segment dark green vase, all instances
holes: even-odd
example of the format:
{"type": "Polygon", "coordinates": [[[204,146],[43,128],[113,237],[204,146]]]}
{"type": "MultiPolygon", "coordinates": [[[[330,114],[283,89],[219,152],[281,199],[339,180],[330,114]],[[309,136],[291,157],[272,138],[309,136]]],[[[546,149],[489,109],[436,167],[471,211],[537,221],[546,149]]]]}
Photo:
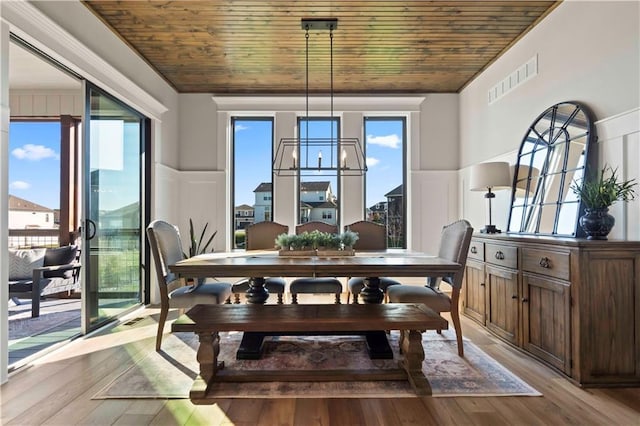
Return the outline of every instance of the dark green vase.
{"type": "Polygon", "coordinates": [[[597,209],[586,209],[586,213],[580,217],[579,222],[586,234],[588,239],[597,240],[607,240],[607,235],[609,234],[615,223],[615,218],[608,213],[608,208],[599,208],[597,209]]]}

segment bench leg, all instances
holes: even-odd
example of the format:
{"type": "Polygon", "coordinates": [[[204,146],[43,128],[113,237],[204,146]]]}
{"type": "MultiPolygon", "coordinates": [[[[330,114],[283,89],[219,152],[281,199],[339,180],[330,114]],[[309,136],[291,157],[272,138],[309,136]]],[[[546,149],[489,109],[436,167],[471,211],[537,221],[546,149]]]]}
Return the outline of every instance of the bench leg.
{"type": "Polygon", "coordinates": [[[422,344],[422,336],[420,332],[415,330],[403,330],[401,333],[400,348],[404,358],[400,362],[400,366],[406,371],[408,379],[417,395],[431,395],[432,391],[429,383],[422,371],[422,366],[425,356],[422,344]]]}
{"type": "Polygon", "coordinates": [[[195,398],[201,398],[205,396],[208,388],[214,380],[214,378],[218,371],[224,368],[224,362],[218,363],[219,347],[220,338],[218,332],[201,332],[196,333],[199,338],[199,346],[197,351],[196,358],[200,367],[200,372],[199,376],[196,380],[190,393],[190,397],[195,398]]]}

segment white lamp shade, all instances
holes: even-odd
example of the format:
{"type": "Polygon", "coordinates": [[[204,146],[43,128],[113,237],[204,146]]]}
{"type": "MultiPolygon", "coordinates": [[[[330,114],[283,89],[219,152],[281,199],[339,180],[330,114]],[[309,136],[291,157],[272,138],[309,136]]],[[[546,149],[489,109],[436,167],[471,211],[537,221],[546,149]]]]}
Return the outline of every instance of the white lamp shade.
{"type": "Polygon", "coordinates": [[[478,164],[471,167],[470,186],[470,190],[475,191],[486,191],[489,189],[510,189],[512,184],[511,175],[508,162],[487,162],[478,164]]]}

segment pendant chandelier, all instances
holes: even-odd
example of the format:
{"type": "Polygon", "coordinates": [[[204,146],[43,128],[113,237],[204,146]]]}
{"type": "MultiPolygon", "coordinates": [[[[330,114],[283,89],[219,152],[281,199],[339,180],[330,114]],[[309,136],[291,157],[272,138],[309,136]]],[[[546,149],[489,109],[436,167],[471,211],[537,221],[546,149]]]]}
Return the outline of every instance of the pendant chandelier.
{"type": "Polygon", "coordinates": [[[366,163],[363,150],[358,138],[342,138],[334,134],[333,66],[333,31],[337,28],[338,18],[302,18],[301,27],[305,32],[306,79],[305,84],[306,102],[305,135],[298,138],[281,138],[275,153],[273,164],[273,170],[276,175],[283,176],[302,176],[317,175],[324,171],[336,172],[338,176],[354,176],[363,175],[367,170],[366,163]],[[330,137],[316,138],[309,136],[309,32],[314,30],[329,31],[330,47],[330,137]]]}

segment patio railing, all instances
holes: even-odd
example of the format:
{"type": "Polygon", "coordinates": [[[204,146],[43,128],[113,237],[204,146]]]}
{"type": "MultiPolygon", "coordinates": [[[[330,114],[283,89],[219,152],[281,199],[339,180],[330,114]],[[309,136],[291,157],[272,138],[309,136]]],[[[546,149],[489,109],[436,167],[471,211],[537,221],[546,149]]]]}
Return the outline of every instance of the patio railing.
{"type": "Polygon", "coordinates": [[[38,228],[36,229],[9,229],[9,248],[20,248],[43,247],[55,247],[59,246],[59,241],[60,229],[48,229],[38,228]]]}

